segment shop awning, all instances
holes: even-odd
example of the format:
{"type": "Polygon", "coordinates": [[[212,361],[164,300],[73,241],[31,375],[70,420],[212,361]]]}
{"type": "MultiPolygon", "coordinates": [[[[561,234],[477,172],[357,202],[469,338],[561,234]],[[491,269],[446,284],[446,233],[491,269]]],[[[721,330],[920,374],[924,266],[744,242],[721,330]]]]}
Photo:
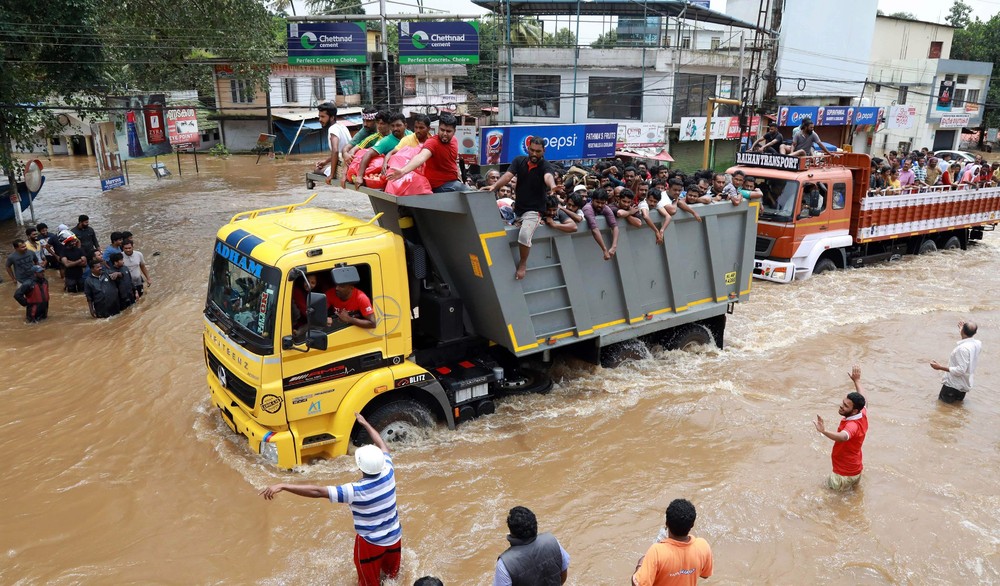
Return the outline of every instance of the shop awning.
{"type": "Polygon", "coordinates": [[[658,150],[656,149],[643,149],[639,150],[617,150],[615,153],[616,156],[624,157],[639,158],[664,162],[673,162],[674,160],[665,149],[658,150]]]}

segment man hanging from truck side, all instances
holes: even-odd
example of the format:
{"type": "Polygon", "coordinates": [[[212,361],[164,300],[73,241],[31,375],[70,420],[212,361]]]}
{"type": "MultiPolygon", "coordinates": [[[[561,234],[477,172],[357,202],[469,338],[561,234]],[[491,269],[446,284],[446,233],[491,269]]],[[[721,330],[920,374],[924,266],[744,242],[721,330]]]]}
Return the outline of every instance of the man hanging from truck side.
{"type": "Polygon", "coordinates": [[[546,195],[562,192],[564,186],[557,186],[551,165],[544,159],[545,143],[543,137],[532,136],[528,142],[528,155],[515,157],[508,169],[494,185],[484,188],[490,191],[497,190],[516,178],[514,210],[520,229],[518,238],[520,258],[515,274],[515,280],[525,279],[526,265],[532,242],[532,237],[541,220],[541,215],[545,213],[546,195]]]}

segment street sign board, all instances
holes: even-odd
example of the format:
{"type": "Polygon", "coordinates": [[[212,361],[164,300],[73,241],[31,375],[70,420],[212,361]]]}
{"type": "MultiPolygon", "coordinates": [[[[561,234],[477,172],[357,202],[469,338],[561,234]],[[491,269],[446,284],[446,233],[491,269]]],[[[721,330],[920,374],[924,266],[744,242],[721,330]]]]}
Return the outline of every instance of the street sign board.
{"type": "Polygon", "coordinates": [[[618,124],[572,124],[570,125],[538,125],[482,127],[480,137],[480,164],[492,165],[509,163],[518,156],[528,155],[528,140],[537,135],[545,140],[545,159],[550,160],[569,160],[613,157],[618,133],[618,124]]]}

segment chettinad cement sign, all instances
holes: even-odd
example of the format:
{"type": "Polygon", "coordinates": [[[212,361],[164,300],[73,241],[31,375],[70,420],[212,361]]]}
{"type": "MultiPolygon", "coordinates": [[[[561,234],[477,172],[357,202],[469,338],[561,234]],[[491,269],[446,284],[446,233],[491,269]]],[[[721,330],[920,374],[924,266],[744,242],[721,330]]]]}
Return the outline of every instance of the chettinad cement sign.
{"type": "Polygon", "coordinates": [[[296,65],[337,64],[365,64],[367,60],[367,35],[364,23],[350,22],[303,23],[288,23],[287,51],[289,64],[296,65]]]}
{"type": "Polygon", "coordinates": [[[399,22],[399,64],[479,64],[479,31],[477,22],[450,21],[448,22],[399,22]]]}

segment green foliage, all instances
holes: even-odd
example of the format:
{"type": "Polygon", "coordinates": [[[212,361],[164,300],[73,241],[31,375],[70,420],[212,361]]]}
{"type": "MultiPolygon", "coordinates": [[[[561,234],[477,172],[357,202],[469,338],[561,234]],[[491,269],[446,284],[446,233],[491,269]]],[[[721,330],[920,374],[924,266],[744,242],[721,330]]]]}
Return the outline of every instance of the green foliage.
{"type": "Polygon", "coordinates": [[[607,32],[600,35],[595,41],[591,43],[591,47],[596,48],[615,48],[618,44],[617,33],[617,29],[612,29],[607,32]]]}
{"type": "Polygon", "coordinates": [[[208,150],[210,155],[215,157],[224,159],[230,157],[230,152],[226,146],[222,143],[218,143],[208,150]]]}
{"type": "Polygon", "coordinates": [[[576,46],[577,42],[575,34],[568,28],[565,27],[553,33],[545,33],[543,45],[549,47],[556,47],[571,48],[576,46]]]}
{"type": "Polygon", "coordinates": [[[50,134],[58,131],[59,124],[47,110],[23,106],[58,103],[78,108],[81,117],[91,121],[87,105],[103,105],[104,97],[176,89],[211,88],[211,70],[202,60],[209,55],[230,60],[237,74],[262,87],[266,83],[267,67],[277,46],[271,17],[261,0],[60,0],[56,2],[0,2],[0,52],[4,60],[0,70],[0,165],[12,176],[18,167],[10,146],[29,147],[39,127],[50,134]]]}
{"type": "Polygon", "coordinates": [[[903,19],[910,20],[917,20],[917,16],[912,13],[907,12],[903,11],[892,13],[887,16],[903,19]]]}
{"type": "Polygon", "coordinates": [[[971,21],[972,7],[962,0],[957,0],[951,7],[948,15],[945,20],[952,26],[960,28],[965,28],[971,21]]]}

